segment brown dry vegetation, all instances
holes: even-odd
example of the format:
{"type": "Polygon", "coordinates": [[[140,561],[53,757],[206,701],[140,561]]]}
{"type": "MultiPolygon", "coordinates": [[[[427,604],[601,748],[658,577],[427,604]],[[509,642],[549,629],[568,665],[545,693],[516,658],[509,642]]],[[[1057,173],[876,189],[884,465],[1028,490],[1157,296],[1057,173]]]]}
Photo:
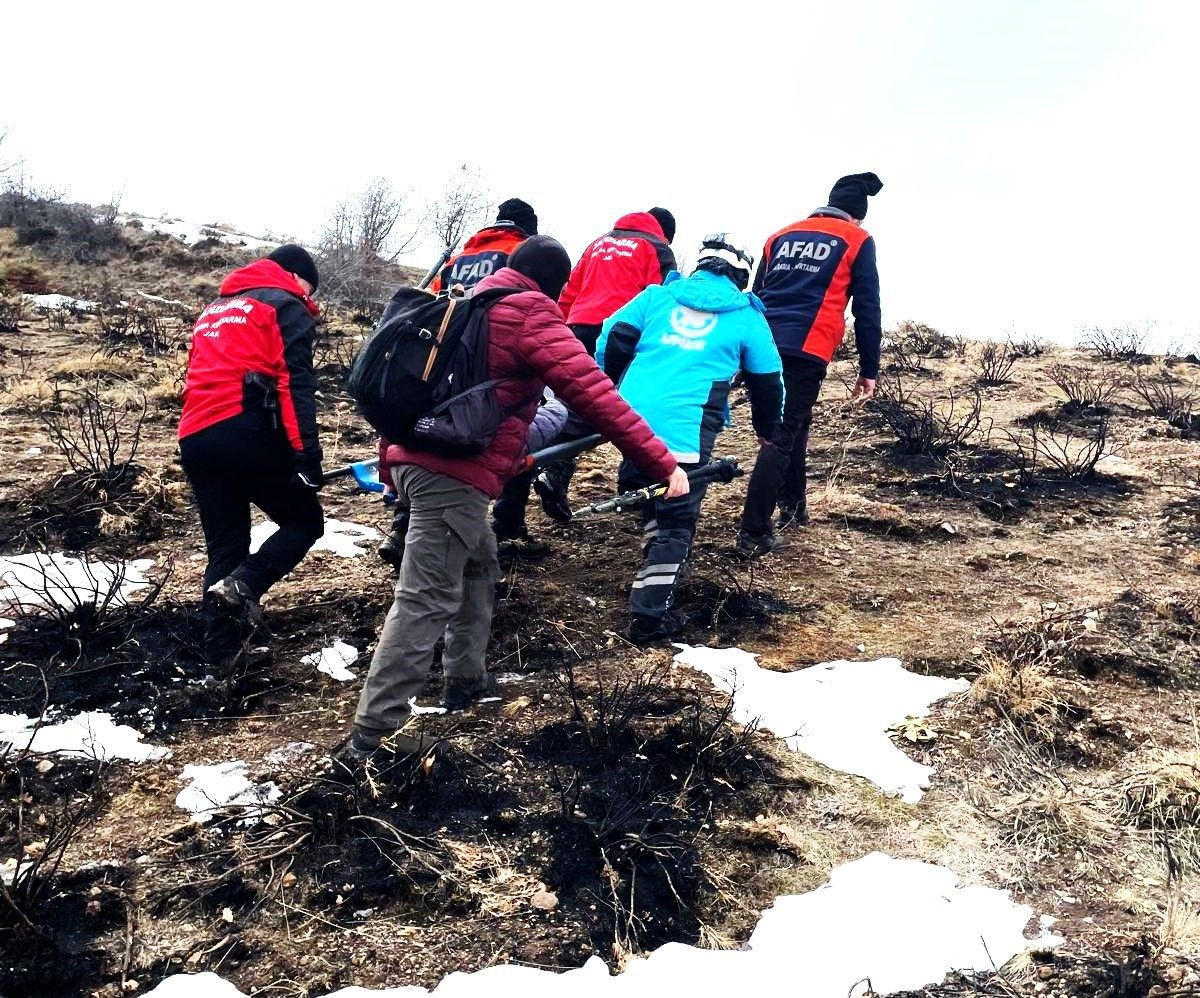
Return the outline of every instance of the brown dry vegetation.
{"type": "MultiPolygon", "coordinates": [[[[158,319],[165,342],[107,350],[103,316],[21,316],[17,330],[0,334],[0,552],[67,549],[156,560],[160,591],[110,619],[21,620],[0,649],[0,711],[105,709],[173,750],[170,761],[136,766],[7,756],[0,782],[0,859],[48,855],[32,889],[0,906],[2,964],[20,967],[4,994],[137,994],[172,972],[215,969],[244,989],[299,996],[347,985],[434,984],[444,973],[505,960],[565,968],[596,952],[612,963],[671,939],[718,947],[742,941],[771,897],[821,885],[832,867],[874,849],[945,864],[970,881],[1008,888],[1037,912],[1055,916],[1067,946],[990,977],[937,983],[923,995],[1139,995],[1192,993],[1200,853],[1200,745],[1195,720],[1200,672],[1200,442],[1190,428],[1149,412],[1126,364],[1063,348],[1018,349],[1002,384],[979,385],[983,348],[910,323],[885,361],[903,393],[863,408],[842,401],[854,361],[835,364],[814,427],[811,523],[782,555],[747,567],[730,556],[743,484],[711,489],[681,600],[691,643],[740,644],[780,671],[833,659],[896,655],[915,671],[974,679],[970,694],[941,703],[930,718],[935,740],[901,747],[939,771],[922,804],[911,807],[783,749],[773,736],[729,724],[727,701],[660,649],[638,651],[621,639],[624,603],[641,542],[632,520],[612,516],[557,528],[531,510],[531,528],[556,548],[543,562],[513,562],[501,582],[490,664],[519,678],[503,687],[505,704],[425,721],[447,743],[437,766],[348,782],[329,770],[324,753],[346,733],[357,693],[299,662],[337,636],[368,652],[389,600],[391,578],[380,562],[315,553],[266,599],[273,657],[231,685],[213,684],[196,658],[194,618],[203,543],[175,455],[174,426],[189,312],[201,306],[236,253],[214,248],[212,257],[139,232],[129,257],[89,270],[41,260],[0,229],[0,270],[77,297],[143,290],[188,304],[158,319]],[[183,765],[237,759],[284,791],[261,826],[242,828],[234,814],[200,829],[173,805],[183,765]],[[103,412],[145,413],[135,451],[125,441],[108,471],[70,467],[52,435],[54,413],[68,411],[90,385],[103,412]],[[936,435],[952,395],[979,410],[928,449],[898,446],[897,421],[929,419],[936,435]],[[1100,407],[1066,401],[1054,388],[1064,366],[1122,386],[1100,407]],[[1095,441],[1102,424],[1107,437],[1094,469],[1067,468],[1074,441],[1095,441]],[[318,747],[283,763],[266,760],[269,751],[298,740],[318,747]],[[531,903],[546,888],[558,897],[553,911],[531,903]]],[[[323,387],[322,434],[330,466],[370,455],[373,441],[341,387],[364,320],[331,309],[315,353],[323,387]]],[[[384,527],[388,516],[377,500],[334,485],[322,493],[328,516],[384,527]]],[[[607,449],[585,458],[575,497],[590,502],[612,490],[616,457],[607,449]]],[[[721,451],[753,459],[746,409],[737,404],[721,451]]],[[[1200,389],[1200,367],[1179,362],[1166,370],[1181,395],[1200,389]]]]}

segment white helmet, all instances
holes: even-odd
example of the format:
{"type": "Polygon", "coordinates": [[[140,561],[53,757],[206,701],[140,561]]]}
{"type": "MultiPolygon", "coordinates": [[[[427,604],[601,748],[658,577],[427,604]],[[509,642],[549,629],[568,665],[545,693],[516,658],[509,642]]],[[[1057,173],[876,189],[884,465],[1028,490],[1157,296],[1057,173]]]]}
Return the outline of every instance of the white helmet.
{"type": "Polygon", "coordinates": [[[721,232],[708,235],[704,239],[697,259],[696,270],[711,270],[724,274],[734,281],[742,290],[748,286],[754,269],[754,258],[748,251],[742,248],[745,244],[729,234],[721,232]]]}

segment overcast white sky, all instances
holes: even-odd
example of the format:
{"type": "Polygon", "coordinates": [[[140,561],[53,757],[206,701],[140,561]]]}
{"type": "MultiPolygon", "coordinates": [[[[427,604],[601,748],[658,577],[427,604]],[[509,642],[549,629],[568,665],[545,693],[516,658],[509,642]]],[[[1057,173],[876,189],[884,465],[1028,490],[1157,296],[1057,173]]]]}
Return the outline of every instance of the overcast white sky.
{"type": "Polygon", "coordinates": [[[1200,3],[1036,0],[844,0],[835,4],[736,2],[476,3],[251,3],[109,3],[23,3],[6,10],[0,125],[33,181],[99,204],[121,190],[126,209],[314,237],[336,203],[381,175],[423,198],[463,161],[478,165],[497,197],[523,196],[574,255],[627,211],[663,204],[680,220],[675,249],[687,258],[705,231],[734,230],[758,251],[766,235],[820,205],[839,174],[872,170],[886,182],[866,221],[879,246],[885,325],[909,316],[968,335],[1000,335],[1008,328],[1070,340],[1080,324],[1157,321],[1159,332],[1200,345],[1195,240],[1200,214],[1195,193],[1200,3]]]}

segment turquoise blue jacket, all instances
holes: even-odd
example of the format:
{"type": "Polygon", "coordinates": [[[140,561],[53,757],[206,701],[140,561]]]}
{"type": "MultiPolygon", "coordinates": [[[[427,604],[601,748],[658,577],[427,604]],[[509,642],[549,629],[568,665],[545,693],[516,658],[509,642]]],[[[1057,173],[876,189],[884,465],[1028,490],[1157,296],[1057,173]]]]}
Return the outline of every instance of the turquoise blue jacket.
{"type": "Polygon", "coordinates": [[[721,431],[730,385],[739,370],[744,371],[751,397],[752,421],[759,436],[770,437],[782,409],[781,361],[758,297],[740,290],[727,277],[698,270],[688,277],[646,288],[604,323],[596,354],[597,362],[618,385],[621,396],[643,417],[680,463],[708,461],[717,434],[721,431]]]}

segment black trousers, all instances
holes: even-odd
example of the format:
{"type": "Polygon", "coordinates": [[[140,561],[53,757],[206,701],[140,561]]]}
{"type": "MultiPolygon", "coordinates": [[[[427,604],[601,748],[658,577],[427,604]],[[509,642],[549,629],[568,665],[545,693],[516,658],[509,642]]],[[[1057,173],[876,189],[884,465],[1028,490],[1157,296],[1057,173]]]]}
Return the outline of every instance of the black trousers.
{"type": "Polygon", "coordinates": [[[828,367],[816,359],[784,356],[782,360],[785,397],[783,416],[770,443],[760,448],[748,487],[740,529],[751,535],[760,536],[772,533],[772,520],[777,504],[804,509],[806,505],[806,459],[813,409],[828,367]]]}
{"type": "MultiPolygon", "coordinates": [[[[644,538],[643,561],[630,590],[630,610],[632,615],[647,624],[659,620],[672,607],[678,578],[688,559],[706,487],[702,485],[692,489],[688,494],[672,499],[652,500],[644,504],[640,511],[644,538]]],[[[622,492],[636,489],[651,483],[627,461],[623,461],[618,472],[618,490],[622,492]]],[[[698,465],[681,465],[687,471],[698,465]]]]}
{"type": "MultiPolygon", "coordinates": [[[[597,344],[602,328],[601,324],[568,323],[568,326],[584,346],[590,356],[594,357],[597,344]]],[[[603,367],[602,358],[597,362],[603,367]]]]}
{"type": "Polygon", "coordinates": [[[531,470],[514,476],[505,485],[501,494],[495,501],[492,508],[492,517],[498,536],[511,537],[519,535],[526,528],[526,514],[531,488],[536,472],[531,470]]]}
{"type": "Polygon", "coordinates": [[[209,558],[204,577],[204,589],[228,575],[237,575],[258,598],[293,569],[323,533],[323,512],[315,493],[294,479],[293,454],[281,430],[274,428],[265,412],[250,411],[215,424],[180,440],[182,465],[192,487],[199,510],[209,558]],[[254,554],[250,554],[250,504],[262,510],[279,527],[254,554]]]}

